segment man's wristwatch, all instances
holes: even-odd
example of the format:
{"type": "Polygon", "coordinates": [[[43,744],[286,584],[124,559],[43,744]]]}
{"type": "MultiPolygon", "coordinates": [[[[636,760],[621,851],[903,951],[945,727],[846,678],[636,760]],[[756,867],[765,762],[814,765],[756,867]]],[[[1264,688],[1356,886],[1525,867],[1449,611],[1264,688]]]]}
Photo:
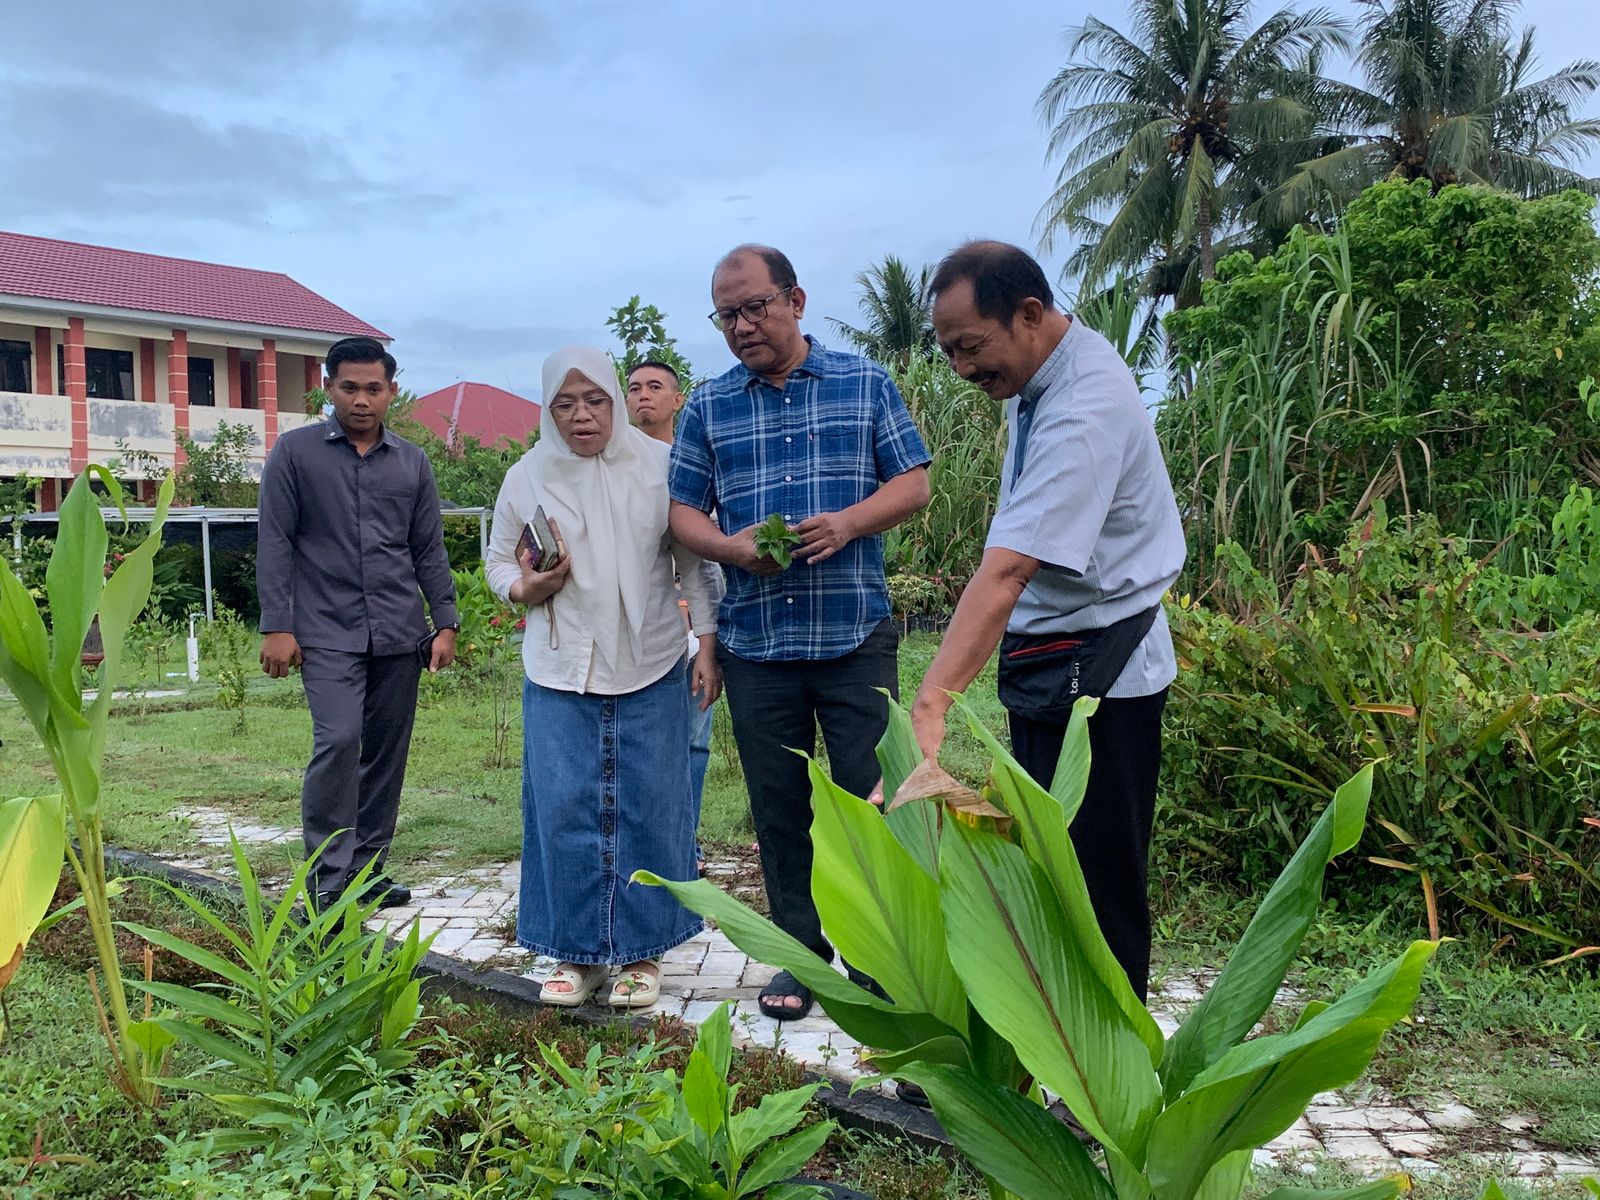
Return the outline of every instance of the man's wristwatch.
{"type": "Polygon", "coordinates": [[[448,630],[459,633],[461,626],[459,620],[455,622],[436,626],[436,632],[448,630]]]}

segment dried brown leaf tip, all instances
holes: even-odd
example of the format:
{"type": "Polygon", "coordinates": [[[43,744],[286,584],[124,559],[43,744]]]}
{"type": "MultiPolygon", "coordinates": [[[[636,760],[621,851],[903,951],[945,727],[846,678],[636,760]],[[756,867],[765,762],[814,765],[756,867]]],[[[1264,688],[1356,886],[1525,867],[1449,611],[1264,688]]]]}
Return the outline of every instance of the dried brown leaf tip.
{"type": "Polygon", "coordinates": [[[1012,823],[1009,815],[957,780],[932,760],[924,759],[906,778],[887,807],[888,812],[913,801],[933,801],[972,824],[976,824],[979,817],[993,819],[1002,833],[1012,823]]]}

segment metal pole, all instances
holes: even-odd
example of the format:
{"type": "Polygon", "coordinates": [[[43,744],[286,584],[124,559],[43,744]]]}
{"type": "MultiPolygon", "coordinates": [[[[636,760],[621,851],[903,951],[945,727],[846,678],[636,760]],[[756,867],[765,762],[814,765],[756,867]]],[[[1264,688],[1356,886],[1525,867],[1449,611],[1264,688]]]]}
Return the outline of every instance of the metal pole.
{"type": "Polygon", "coordinates": [[[12,516],[12,539],[14,555],[13,562],[20,565],[22,552],[22,523],[20,517],[12,516]]]}
{"type": "Polygon", "coordinates": [[[201,521],[202,529],[202,548],[205,595],[205,610],[207,622],[213,622],[212,572],[209,527],[209,518],[203,517],[201,521]]]}
{"type": "MultiPolygon", "coordinates": [[[[480,559],[486,561],[487,557],[488,525],[488,514],[486,510],[479,513],[480,536],[480,559]]],[[[20,540],[19,542],[19,553],[20,551],[20,540]]]]}

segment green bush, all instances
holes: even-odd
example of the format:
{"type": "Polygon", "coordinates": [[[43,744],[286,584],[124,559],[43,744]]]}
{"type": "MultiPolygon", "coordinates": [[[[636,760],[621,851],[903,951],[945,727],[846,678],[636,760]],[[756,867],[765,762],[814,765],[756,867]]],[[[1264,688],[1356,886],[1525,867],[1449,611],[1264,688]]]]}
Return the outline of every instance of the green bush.
{"type": "Polygon", "coordinates": [[[1297,229],[1276,253],[1257,260],[1242,252],[1222,261],[1200,304],[1167,317],[1181,379],[1156,419],[1191,540],[1184,590],[1202,594],[1218,582],[1215,546],[1236,541],[1269,579],[1284,587],[1304,561],[1304,544],[1326,545],[1383,497],[1394,512],[1433,512],[1446,532],[1470,538],[1478,555],[1492,553],[1505,569],[1538,570],[1549,547],[1540,538],[1571,483],[1586,477],[1595,456],[1595,421],[1584,382],[1600,374],[1600,241],[1592,222],[1593,198],[1574,192],[1530,202],[1486,189],[1392,182],[1363,192],[1331,234],[1297,229]]]}
{"type": "Polygon", "coordinates": [[[1592,611],[1556,626],[1539,612],[1528,581],[1481,571],[1459,539],[1443,537],[1430,517],[1396,529],[1379,506],[1334,555],[1320,558],[1296,581],[1280,611],[1274,589],[1233,545],[1221,554],[1241,616],[1181,604],[1170,613],[1182,664],[1169,717],[1161,831],[1170,855],[1193,854],[1232,877],[1255,878],[1290,845],[1303,808],[1320,800],[1362,762],[1383,761],[1372,803],[1375,822],[1361,844],[1368,859],[1388,870],[1358,875],[1379,889],[1410,888],[1449,925],[1470,915],[1486,916],[1513,933],[1534,933],[1533,948],[1575,947],[1600,924],[1600,831],[1590,826],[1600,783],[1600,619],[1592,611]],[[1515,611],[1548,632],[1512,627],[1507,611],[1515,611]]]}

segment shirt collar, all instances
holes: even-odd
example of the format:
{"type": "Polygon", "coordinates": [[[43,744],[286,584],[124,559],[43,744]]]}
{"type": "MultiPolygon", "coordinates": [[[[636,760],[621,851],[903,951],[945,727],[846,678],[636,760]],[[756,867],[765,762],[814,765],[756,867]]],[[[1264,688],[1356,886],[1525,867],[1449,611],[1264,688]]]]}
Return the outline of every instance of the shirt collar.
{"type": "Polygon", "coordinates": [[[1074,318],[1068,328],[1044,362],[1018,393],[1019,407],[1031,407],[1057,381],[1065,366],[1067,348],[1076,328],[1077,322],[1074,318]]]}
{"type": "MultiPolygon", "coordinates": [[[[341,439],[349,442],[348,435],[338,420],[336,416],[329,416],[326,421],[328,427],[324,437],[326,441],[341,439]]],[[[385,423],[382,427],[382,434],[377,444],[393,447],[397,447],[402,440],[385,423]]]]}
{"type": "MultiPolygon", "coordinates": [[[[804,334],[808,347],[808,353],[805,359],[789,375],[807,374],[817,377],[824,375],[822,359],[827,349],[811,335],[804,334]]],[[[764,380],[741,362],[739,366],[745,371],[746,375],[743,386],[747,389],[764,380]]]]}

